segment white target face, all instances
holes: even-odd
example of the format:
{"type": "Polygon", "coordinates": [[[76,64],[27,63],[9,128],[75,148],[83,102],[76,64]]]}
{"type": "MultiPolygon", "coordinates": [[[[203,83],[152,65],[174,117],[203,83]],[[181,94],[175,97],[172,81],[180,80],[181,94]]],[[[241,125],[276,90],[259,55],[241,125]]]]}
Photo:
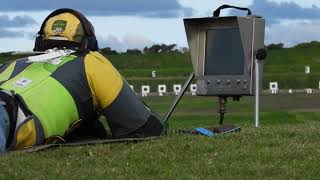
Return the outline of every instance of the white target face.
{"type": "Polygon", "coordinates": [[[173,86],[173,90],[176,96],[177,95],[181,92],[182,89],[182,86],[179,84],[174,84],[173,86]]]}
{"type": "Polygon", "coordinates": [[[192,92],[196,92],[197,90],[197,85],[195,84],[191,84],[190,87],[190,91],[192,92]]]}
{"type": "Polygon", "coordinates": [[[269,84],[270,90],[278,90],[278,83],[276,82],[270,82],[270,86],[269,84]]]}
{"type": "Polygon", "coordinates": [[[158,85],[158,92],[161,93],[166,93],[167,92],[166,89],[166,85],[158,85]]]}
{"type": "Polygon", "coordinates": [[[173,87],[174,92],[180,92],[181,90],[181,85],[179,84],[175,84],[173,87]]]}
{"type": "Polygon", "coordinates": [[[146,85],[143,85],[141,88],[141,92],[146,94],[150,93],[150,86],[146,85]]]}

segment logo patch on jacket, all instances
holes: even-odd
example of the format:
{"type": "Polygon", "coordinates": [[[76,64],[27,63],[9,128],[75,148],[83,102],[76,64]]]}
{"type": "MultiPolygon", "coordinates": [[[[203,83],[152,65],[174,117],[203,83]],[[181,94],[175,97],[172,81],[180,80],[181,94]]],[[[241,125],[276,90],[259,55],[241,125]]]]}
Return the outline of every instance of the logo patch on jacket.
{"type": "Polygon", "coordinates": [[[20,78],[20,79],[12,84],[17,87],[23,88],[29,85],[32,81],[32,80],[25,78],[20,78]]]}
{"type": "Polygon", "coordinates": [[[52,29],[55,34],[60,34],[64,32],[66,28],[67,22],[68,21],[58,20],[54,22],[52,26],[52,29]]]}

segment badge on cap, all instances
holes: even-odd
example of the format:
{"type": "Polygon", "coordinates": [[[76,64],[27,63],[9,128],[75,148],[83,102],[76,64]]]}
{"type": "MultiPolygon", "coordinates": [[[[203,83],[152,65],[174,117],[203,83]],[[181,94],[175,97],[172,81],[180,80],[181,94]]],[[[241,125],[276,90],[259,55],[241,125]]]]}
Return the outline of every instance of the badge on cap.
{"type": "Polygon", "coordinates": [[[60,34],[64,32],[66,28],[67,22],[68,21],[58,20],[54,22],[52,26],[52,31],[56,34],[60,34]]]}

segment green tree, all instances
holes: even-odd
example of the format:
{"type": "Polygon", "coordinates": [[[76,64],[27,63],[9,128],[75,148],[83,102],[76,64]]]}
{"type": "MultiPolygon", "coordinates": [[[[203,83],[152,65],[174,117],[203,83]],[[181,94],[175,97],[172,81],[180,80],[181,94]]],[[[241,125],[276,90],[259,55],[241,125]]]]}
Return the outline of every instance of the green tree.
{"type": "Polygon", "coordinates": [[[100,49],[101,52],[106,55],[111,55],[120,54],[115,50],[113,50],[109,47],[105,47],[107,48],[100,49]]]}
{"type": "Polygon", "coordinates": [[[284,45],[285,44],[281,43],[275,44],[273,43],[269,45],[268,44],[267,49],[271,50],[272,49],[283,49],[284,45]]]}
{"type": "Polygon", "coordinates": [[[132,54],[136,55],[137,54],[141,54],[142,52],[138,49],[129,49],[125,52],[128,54],[132,54]]]}

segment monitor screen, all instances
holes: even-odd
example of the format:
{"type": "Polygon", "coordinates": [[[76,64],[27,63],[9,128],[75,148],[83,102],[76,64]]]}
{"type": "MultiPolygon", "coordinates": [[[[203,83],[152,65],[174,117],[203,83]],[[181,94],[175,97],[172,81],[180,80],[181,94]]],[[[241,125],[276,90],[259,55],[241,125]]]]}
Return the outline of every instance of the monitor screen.
{"type": "Polygon", "coordinates": [[[207,30],[206,39],[206,49],[205,60],[204,75],[244,75],[244,66],[245,60],[244,51],[243,47],[239,28],[228,28],[226,29],[211,29],[207,30]]]}

